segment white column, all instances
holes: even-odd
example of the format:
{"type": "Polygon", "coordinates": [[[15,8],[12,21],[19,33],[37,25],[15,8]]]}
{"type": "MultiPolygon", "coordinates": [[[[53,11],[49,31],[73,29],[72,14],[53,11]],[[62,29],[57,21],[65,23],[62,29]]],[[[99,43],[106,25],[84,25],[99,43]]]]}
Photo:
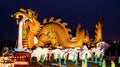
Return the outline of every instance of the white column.
{"type": "Polygon", "coordinates": [[[23,51],[22,40],[22,28],[23,22],[20,21],[19,23],[18,36],[18,51],[23,51]]]}

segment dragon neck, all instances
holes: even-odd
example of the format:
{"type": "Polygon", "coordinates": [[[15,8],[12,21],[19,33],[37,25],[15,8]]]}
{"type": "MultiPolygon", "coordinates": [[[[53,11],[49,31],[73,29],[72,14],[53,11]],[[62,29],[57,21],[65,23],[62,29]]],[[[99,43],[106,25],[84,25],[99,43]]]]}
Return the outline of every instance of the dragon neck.
{"type": "Polygon", "coordinates": [[[33,33],[35,35],[37,35],[39,30],[40,30],[40,23],[35,19],[33,19],[33,22],[29,22],[32,24],[29,24],[29,31],[33,33]]]}

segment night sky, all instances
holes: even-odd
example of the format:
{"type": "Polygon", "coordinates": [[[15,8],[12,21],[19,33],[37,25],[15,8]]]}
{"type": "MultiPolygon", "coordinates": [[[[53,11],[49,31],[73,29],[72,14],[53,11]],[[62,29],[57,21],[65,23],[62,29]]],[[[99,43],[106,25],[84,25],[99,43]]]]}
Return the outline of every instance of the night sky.
{"type": "Polygon", "coordinates": [[[15,19],[11,18],[11,14],[15,13],[19,8],[29,8],[34,10],[38,12],[38,19],[41,23],[44,18],[56,17],[55,18],[55,19],[60,18],[62,19],[62,21],[68,22],[68,27],[72,29],[72,33],[74,33],[74,31],[79,23],[81,24],[83,28],[88,29],[89,33],[91,38],[93,38],[95,34],[94,32],[95,30],[95,26],[97,22],[99,16],[104,18],[104,23],[103,21],[104,26],[103,31],[103,39],[106,40],[120,40],[120,6],[120,0],[0,0],[0,40],[16,40],[17,38],[17,34],[18,30],[15,19]]]}

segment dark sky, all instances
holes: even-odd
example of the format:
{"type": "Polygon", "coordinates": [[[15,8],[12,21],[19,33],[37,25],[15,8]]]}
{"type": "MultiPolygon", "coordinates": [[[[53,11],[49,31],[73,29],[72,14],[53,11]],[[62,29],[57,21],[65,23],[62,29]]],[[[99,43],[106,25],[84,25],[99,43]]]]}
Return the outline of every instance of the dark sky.
{"type": "Polygon", "coordinates": [[[38,19],[41,23],[44,18],[56,17],[55,18],[55,19],[60,18],[62,19],[62,21],[68,22],[68,28],[69,26],[72,30],[73,33],[76,28],[76,27],[79,23],[81,24],[83,28],[88,29],[90,34],[90,37],[92,37],[96,34],[94,33],[95,29],[95,26],[97,22],[97,20],[99,16],[104,18],[103,39],[106,40],[120,40],[120,6],[120,0],[0,0],[0,38],[4,39],[5,40],[16,40],[17,38],[17,32],[18,30],[16,24],[15,19],[11,18],[11,14],[15,13],[19,8],[30,8],[38,12],[39,16],[38,19]]]}

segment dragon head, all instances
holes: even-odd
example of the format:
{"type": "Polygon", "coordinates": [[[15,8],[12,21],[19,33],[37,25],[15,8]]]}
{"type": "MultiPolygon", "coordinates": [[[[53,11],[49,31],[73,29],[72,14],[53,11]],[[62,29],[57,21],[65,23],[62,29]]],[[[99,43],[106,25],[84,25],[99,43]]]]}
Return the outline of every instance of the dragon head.
{"type": "Polygon", "coordinates": [[[17,20],[17,25],[19,25],[19,23],[23,23],[22,28],[25,29],[26,29],[34,33],[35,34],[37,34],[37,32],[39,29],[40,25],[38,21],[37,22],[38,13],[35,13],[37,12],[30,9],[24,9],[22,8],[20,9],[15,13],[10,16],[14,18],[17,20]]]}
{"type": "Polygon", "coordinates": [[[21,8],[20,10],[19,8],[19,11],[11,15],[11,17],[15,18],[17,20],[17,24],[19,24],[19,22],[23,22],[23,24],[26,24],[28,22],[33,22],[33,19],[35,19],[39,16],[38,15],[35,11],[33,11],[30,9],[25,9],[21,8]]]}

